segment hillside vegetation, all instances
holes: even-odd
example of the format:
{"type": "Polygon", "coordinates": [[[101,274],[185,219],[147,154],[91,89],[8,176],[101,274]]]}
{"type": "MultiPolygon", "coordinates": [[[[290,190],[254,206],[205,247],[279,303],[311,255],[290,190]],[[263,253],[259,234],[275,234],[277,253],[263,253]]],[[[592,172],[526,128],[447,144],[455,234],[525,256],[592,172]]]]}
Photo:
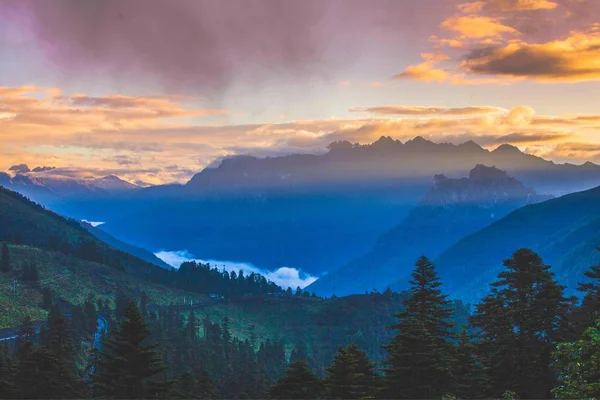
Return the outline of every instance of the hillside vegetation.
{"type": "Polygon", "coordinates": [[[26,315],[36,322],[46,318],[48,312],[42,308],[43,298],[42,292],[44,288],[52,289],[56,296],[74,305],[82,306],[89,297],[109,302],[113,306],[116,294],[122,292],[138,299],[143,291],[148,297],[149,304],[157,305],[182,304],[184,297],[197,303],[205,300],[207,296],[191,293],[145,280],[103,264],[88,261],[56,251],[43,250],[35,247],[18,245],[8,245],[13,277],[22,276],[25,265],[36,265],[39,277],[39,283],[33,283],[11,278],[5,274],[0,274],[0,310],[0,329],[16,326],[26,315]]]}

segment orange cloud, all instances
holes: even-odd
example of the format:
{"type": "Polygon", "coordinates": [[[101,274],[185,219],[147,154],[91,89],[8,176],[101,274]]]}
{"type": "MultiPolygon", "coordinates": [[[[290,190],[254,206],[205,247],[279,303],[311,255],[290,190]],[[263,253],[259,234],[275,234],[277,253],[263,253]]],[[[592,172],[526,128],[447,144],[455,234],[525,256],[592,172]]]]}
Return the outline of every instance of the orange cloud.
{"type": "Polygon", "coordinates": [[[506,111],[505,109],[496,107],[486,106],[476,106],[456,108],[433,106],[426,107],[422,106],[400,106],[361,107],[356,107],[349,110],[351,112],[363,112],[384,115],[424,115],[422,116],[433,115],[462,116],[484,114],[492,114],[506,111]]]}
{"type": "Polygon", "coordinates": [[[543,157],[561,161],[577,162],[579,163],[589,161],[596,162],[596,163],[600,162],[600,143],[574,142],[567,142],[563,143],[560,143],[553,146],[543,146],[539,148],[533,147],[529,150],[534,154],[543,157]]]}
{"type": "Polygon", "coordinates": [[[407,69],[393,78],[398,79],[413,79],[425,81],[434,81],[441,82],[449,79],[450,75],[447,71],[439,68],[435,68],[436,64],[442,61],[449,60],[449,57],[443,54],[425,53],[420,55],[425,61],[416,65],[408,66],[407,69]]]}
{"type": "Polygon", "coordinates": [[[474,74],[495,75],[526,78],[539,81],[560,82],[575,82],[600,80],[600,31],[595,28],[587,32],[573,32],[567,38],[539,44],[531,44],[521,41],[512,42],[502,47],[494,47],[481,50],[473,50],[460,65],[463,69],[474,74]]]}
{"type": "Polygon", "coordinates": [[[498,37],[504,34],[518,35],[520,33],[517,30],[500,22],[498,19],[490,17],[477,15],[469,15],[467,16],[453,16],[445,20],[441,25],[442,28],[459,33],[462,38],[475,39],[479,39],[491,37],[498,37]]]}
{"type": "Polygon", "coordinates": [[[457,7],[464,13],[476,13],[483,10],[508,12],[521,11],[551,10],[558,7],[558,3],[548,0],[482,0],[473,2],[459,4],[457,7]]]}
{"type": "MultiPolygon", "coordinates": [[[[83,95],[65,96],[55,89],[21,88],[0,88],[0,101],[3,105],[0,125],[0,169],[15,164],[26,163],[32,166],[44,165],[62,167],[56,173],[77,175],[78,171],[95,176],[114,172],[130,181],[140,180],[152,183],[182,181],[219,157],[248,152],[255,155],[273,155],[291,153],[322,153],[330,143],[337,140],[365,143],[373,141],[383,135],[406,139],[419,135],[439,141],[462,142],[471,139],[483,145],[490,146],[505,142],[535,146],[579,141],[582,133],[600,130],[600,115],[555,116],[537,115],[530,107],[520,106],[509,110],[486,105],[476,105],[464,107],[430,106],[389,106],[352,109],[373,114],[375,118],[328,119],[243,125],[206,125],[200,123],[199,117],[223,111],[185,107],[187,99],[174,96],[133,96],[115,95],[96,97],[83,95]]],[[[445,56],[430,54],[425,56],[429,61],[444,60],[445,56]]]]}
{"type": "Polygon", "coordinates": [[[439,53],[434,54],[426,53],[421,55],[424,59],[423,63],[409,66],[402,72],[394,76],[392,79],[407,79],[418,80],[428,82],[446,83],[454,85],[470,85],[493,84],[505,84],[510,83],[518,79],[513,77],[509,78],[497,78],[493,77],[483,78],[468,78],[464,72],[452,72],[436,66],[441,61],[446,61],[451,59],[447,56],[439,53]]]}

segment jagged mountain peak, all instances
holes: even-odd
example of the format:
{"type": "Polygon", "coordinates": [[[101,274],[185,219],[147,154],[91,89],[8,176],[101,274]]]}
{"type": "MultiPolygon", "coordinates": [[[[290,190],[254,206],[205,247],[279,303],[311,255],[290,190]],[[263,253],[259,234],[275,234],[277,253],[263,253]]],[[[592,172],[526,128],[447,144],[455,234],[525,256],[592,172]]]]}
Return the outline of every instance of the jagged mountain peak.
{"type": "Polygon", "coordinates": [[[494,150],[493,151],[492,153],[499,154],[523,154],[523,153],[518,147],[508,144],[502,144],[494,150]]]}
{"type": "Polygon", "coordinates": [[[13,172],[17,174],[25,174],[31,172],[27,164],[17,164],[19,165],[14,165],[9,168],[9,171],[13,172]]]}
{"type": "Polygon", "coordinates": [[[485,151],[481,146],[472,140],[469,140],[469,141],[460,144],[456,147],[469,151],[485,151]]]}
{"type": "Polygon", "coordinates": [[[489,167],[482,164],[478,164],[469,172],[469,179],[476,180],[500,180],[509,178],[508,174],[504,171],[499,169],[494,166],[489,167]]]}
{"type": "Polygon", "coordinates": [[[528,188],[518,180],[509,176],[506,172],[497,168],[478,164],[470,172],[468,178],[449,178],[442,174],[434,176],[434,185],[422,200],[422,204],[435,205],[468,204],[466,203],[493,204],[522,199],[524,204],[537,201],[546,200],[548,196],[540,196],[534,191],[528,188]]]}

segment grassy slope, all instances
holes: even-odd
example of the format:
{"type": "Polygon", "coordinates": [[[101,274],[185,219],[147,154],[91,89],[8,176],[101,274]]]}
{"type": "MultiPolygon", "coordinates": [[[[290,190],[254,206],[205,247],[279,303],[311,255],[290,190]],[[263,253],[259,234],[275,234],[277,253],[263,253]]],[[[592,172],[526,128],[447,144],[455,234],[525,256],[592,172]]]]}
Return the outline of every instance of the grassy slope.
{"type": "MultiPolygon", "coordinates": [[[[58,296],[74,304],[82,305],[90,294],[103,299],[107,298],[112,300],[117,292],[121,289],[132,295],[144,291],[149,296],[150,304],[162,305],[173,304],[181,304],[184,296],[189,299],[193,298],[195,302],[205,300],[205,296],[190,293],[146,281],[108,266],[83,260],[58,252],[48,251],[33,247],[9,245],[10,258],[14,269],[18,272],[22,264],[33,262],[38,266],[41,287],[47,286],[55,291],[58,296]]],[[[14,326],[26,313],[34,320],[42,320],[46,317],[46,313],[40,306],[42,298],[40,289],[29,288],[20,282],[15,292],[9,279],[4,274],[0,274],[0,329],[14,326]]]]}

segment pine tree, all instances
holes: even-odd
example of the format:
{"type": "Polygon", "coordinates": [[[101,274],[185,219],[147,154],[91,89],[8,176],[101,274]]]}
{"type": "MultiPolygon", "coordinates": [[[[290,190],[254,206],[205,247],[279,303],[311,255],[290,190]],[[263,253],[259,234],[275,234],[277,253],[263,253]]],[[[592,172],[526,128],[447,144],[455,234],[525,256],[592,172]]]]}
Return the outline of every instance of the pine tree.
{"type": "Polygon", "coordinates": [[[598,318],[600,318],[600,264],[596,264],[583,274],[589,279],[588,282],[583,283],[579,283],[577,290],[583,293],[583,300],[581,306],[581,317],[580,325],[584,329],[593,325],[598,318]]]}
{"type": "Polygon", "coordinates": [[[2,245],[2,251],[0,263],[0,271],[4,273],[8,273],[11,272],[11,267],[9,251],[8,247],[5,242],[2,245]]]}
{"type": "Polygon", "coordinates": [[[14,379],[14,390],[18,397],[25,398],[35,398],[38,394],[36,388],[38,378],[37,373],[38,365],[36,361],[36,347],[33,342],[35,334],[35,327],[30,317],[25,315],[20,325],[18,332],[16,359],[16,365],[14,379]]]}
{"type": "Polygon", "coordinates": [[[389,345],[385,346],[389,356],[386,362],[383,396],[387,398],[432,398],[444,395],[451,389],[452,383],[451,371],[453,354],[453,348],[450,341],[454,336],[451,331],[453,325],[449,320],[451,313],[449,302],[439,288],[441,284],[433,264],[424,256],[417,261],[410,283],[410,297],[405,300],[405,310],[396,315],[400,321],[389,328],[399,330],[389,345]]]}
{"type": "Polygon", "coordinates": [[[46,338],[46,347],[52,354],[55,359],[53,363],[53,369],[58,377],[53,379],[54,383],[60,386],[61,393],[61,397],[77,398],[82,396],[83,392],[83,382],[78,378],[76,363],[76,357],[73,342],[73,338],[70,324],[66,317],[61,313],[59,308],[56,305],[51,312],[49,317],[46,338]]]}
{"type": "Polygon", "coordinates": [[[84,304],[83,310],[85,315],[85,318],[87,322],[87,326],[86,329],[89,334],[95,334],[97,327],[98,313],[92,297],[89,297],[84,304]]]}
{"type": "Polygon", "coordinates": [[[478,353],[482,355],[489,377],[490,396],[500,396],[504,391],[509,390],[524,398],[547,398],[551,396],[550,390],[556,383],[549,365],[554,344],[560,339],[560,323],[565,320],[565,314],[569,308],[569,302],[562,295],[563,288],[553,278],[548,266],[544,265],[539,255],[528,249],[520,249],[504,262],[506,269],[498,275],[499,280],[492,284],[494,290],[477,307],[471,322],[479,332],[477,340],[478,353]]]}
{"type": "Polygon", "coordinates": [[[290,355],[290,363],[293,363],[297,361],[304,361],[308,363],[308,355],[306,347],[302,341],[299,341],[296,345],[294,349],[292,351],[290,355]]]}
{"type": "Polygon", "coordinates": [[[340,347],[334,358],[333,364],[327,368],[328,375],[325,381],[325,398],[330,399],[362,399],[373,398],[377,392],[377,388],[376,377],[373,369],[374,367],[366,354],[353,344],[345,348],[340,347]]]}
{"type": "Polygon", "coordinates": [[[0,345],[0,399],[12,398],[15,390],[14,385],[14,370],[13,361],[11,356],[7,348],[3,342],[0,345]]]}
{"type": "Polygon", "coordinates": [[[187,371],[182,374],[174,385],[168,397],[170,398],[185,399],[213,399],[218,397],[218,388],[206,371],[202,370],[197,378],[192,372],[187,371]]]}
{"type": "Polygon", "coordinates": [[[270,389],[270,398],[279,400],[300,399],[317,399],[322,391],[322,383],[308,367],[304,361],[298,361],[291,364],[285,376],[276,382],[270,389]]]}
{"type": "Polygon", "coordinates": [[[20,353],[19,358],[19,364],[16,376],[17,392],[19,398],[62,399],[75,399],[84,397],[82,382],[76,376],[73,370],[65,370],[64,365],[56,354],[44,347],[32,346],[29,351],[20,353]]]}
{"type": "Polygon", "coordinates": [[[456,357],[453,370],[454,382],[452,390],[452,394],[460,398],[466,399],[471,398],[480,398],[484,397],[486,380],[485,370],[475,354],[475,349],[471,337],[468,333],[466,328],[463,328],[458,336],[458,341],[456,345],[456,357]]]}
{"type": "Polygon", "coordinates": [[[100,352],[97,371],[93,376],[95,395],[108,398],[132,399],[137,398],[154,398],[168,391],[171,382],[161,382],[153,380],[156,375],[165,370],[157,350],[155,346],[145,344],[149,334],[149,330],[134,301],[129,301],[124,311],[124,317],[117,329],[104,343],[105,352],[100,352]]]}
{"type": "Polygon", "coordinates": [[[46,310],[51,310],[54,305],[55,300],[55,296],[53,291],[52,289],[48,287],[44,287],[42,290],[42,308],[46,310]]]}

